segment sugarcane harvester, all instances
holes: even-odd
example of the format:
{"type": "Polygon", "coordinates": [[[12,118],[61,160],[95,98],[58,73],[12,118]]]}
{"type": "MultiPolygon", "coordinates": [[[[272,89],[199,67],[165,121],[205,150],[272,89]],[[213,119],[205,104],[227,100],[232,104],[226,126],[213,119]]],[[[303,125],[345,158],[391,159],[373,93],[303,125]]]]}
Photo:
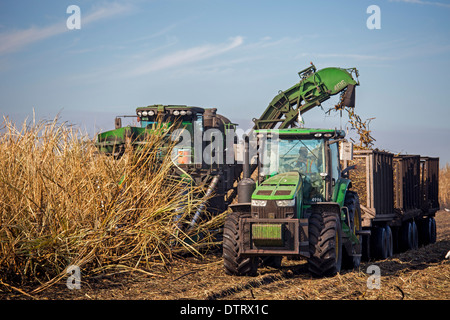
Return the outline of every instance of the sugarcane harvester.
{"type": "MultiPolygon", "coordinates": [[[[226,144],[234,143],[234,137],[236,125],[227,118],[217,112],[217,108],[204,108],[182,105],[151,105],[144,107],[136,108],[136,115],[115,117],[115,129],[98,134],[96,145],[100,152],[116,157],[122,157],[128,144],[136,150],[142,150],[142,146],[147,143],[150,135],[160,134],[167,137],[159,148],[163,158],[170,145],[173,165],[171,174],[175,178],[186,182],[188,188],[193,185],[203,187],[204,193],[197,195],[208,200],[202,203],[191,217],[187,227],[194,227],[206,213],[213,214],[223,213],[236,195],[232,192],[234,185],[241,173],[242,165],[226,157],[227,147],[234,147],[226,144]],[[122,117],[132,117],[138,121],[141,126],[122,126],[122,117]]],[[[183,212],[184,208],[179,208],[179,212],[183,212]]]]}
{"type": "Polygon", "coordinates": [[[300,82],[275,96],[260,118],[254,120],[254,135],[257,141],[257,164],[249,159],[249,143],[245,143],[243,177],[238,186],[238,203],[230,205],[232,212],[228,214],[224,225],[223,242],[224,269],[228,275],[255,275],[260,263],[279,265],[283,256],[308,258],[309,271],[318,276],[334,275],[344,267],[357,267],[361,260],[362,236],[369,233],[361,228],[361,212],[357,193],[351,190],[351,182],[347,177],[349,168],[341,171],[339,143],[344,141],[347,148],[345,155],[351,157],[352,147],[345,140],[345,131],[335,129],[303,129],[303,114],[335,95],[341,94],[336,109],[355,106],[355,87],[359,85],[357,69],[326,68],[318,70],[312,65],[299,73],[300,82]],[[257,170],[257,183],[249,177],[257,170]]]}

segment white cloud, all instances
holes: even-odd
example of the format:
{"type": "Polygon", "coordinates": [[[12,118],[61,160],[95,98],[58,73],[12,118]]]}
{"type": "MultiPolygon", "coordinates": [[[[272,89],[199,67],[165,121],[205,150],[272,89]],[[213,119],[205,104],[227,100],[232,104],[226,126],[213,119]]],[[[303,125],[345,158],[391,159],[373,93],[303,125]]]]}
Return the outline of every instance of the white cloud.
{"type": "Polygon", "coordinates": [[[167,52],[167,50],[178,42],[169,42],[159,47],[134,53],[130,55],[123,56],[123,59],[115,64],[106,64],[88,72],[84,72],[76,75],[71,75],[70,80],[78,82],[97,82],[104,79],[121,78],[132,78],[175,67],[179,68],[177,74],[205,73],[209,70],[218,68],[222,69],[236,63],[241,63],[243,59],[237,59],[226,61],[216,61],[209,65],[199,64],[194,65],[196,70],[184,68],[196,62],[206,61],[210,58],[223,54],[243,44],[243,37],[239,36],[228,39],[230,40],[222,43],[202,45],[186,49],[175,51],[164,55],[156,56],[154,54],[162,51],[167,52]]]}
{"type": "MultiPolygon", "coordinates": [[[[63,33],[68,31],[65,19],[64,21],[45,27],[39,27],[33,26],[27,29],[20,30],[16,30],[0,33],[0,55],[19,51],[29,45],[63,33]]],[[[82,27],[86,25],[97,21],[115,16],[130,11],[131,7],[130,5],[124,5],[116,3],[112,3],[102,7],[97,7],[91,12],[84,15],[82,10],[81,15],[82,13],[81,19],[82,27]]]]}
{"type": "Polygon", "coordinates": [[[390,2],[402,2],[416,4],[426,5],[430,5],[434,6],[450,8],[450,4],[446,3],[430,1],[414,0],[390,0],[390,2]]]}
{"type": "Polygon", "coordinates": [[[229,43],[224,43],[212,45],[211,44],[199,46],[183,50],[178,51],[156,59],[147,63],[145,63],[131,70],[128,74],[130,76],[138,76],[161,70],[183,65],[203,60],[222,54],[239,46],[243,43],[243,37],[239,36],[230,39],[229,43]]]}

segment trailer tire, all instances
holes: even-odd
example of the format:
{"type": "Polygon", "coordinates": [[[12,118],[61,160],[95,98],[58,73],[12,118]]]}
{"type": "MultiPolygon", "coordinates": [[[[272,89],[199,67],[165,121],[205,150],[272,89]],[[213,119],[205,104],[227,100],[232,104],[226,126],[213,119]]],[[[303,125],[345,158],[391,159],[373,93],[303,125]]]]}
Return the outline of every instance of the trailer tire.
{"type": "Polygon", "coordinates": [[[431,222],[431,227],[430,232],[431,234],[430,238],[430,242],[431,244],[436,243],[437,239],[437,235],[436,222],[434,217],[429,217],[429,218],[431,222]]]}
{"type": "Polygon", "coordinates": [[[223,239],[223,256],[225,272],[229,275],[242,276],[255,276],[257,271],[258,263],[258,259],[255,257],[241,257],[240,252],[240,248],[241,234],[239,228],[239,218],[250,215],[237,212],[232,212],[227,216],[224,224],[223,239]]]}
{"type": "Polygon", "coordinates": [[[389,242],[390,244],[389,236],[387,228],[383,227],[376,227],[372,229],[371,240],[371,254],[372,252],[374,258],[379,259],[385,259],[388,257],[389,251],[389,242]]]}
{"type": "Polygon", "coordinates": [[[387,257],[391,257],[393,255],[394,249],[393,233],[392,230],[388,224],[385,228],[387,233],[387,242],[388,246],[387,251],[387,257]]]}
{"type": "Polygon", "coordinates": [[[421,220],[417,223],[419,235],[419,244],[422,245],[426,245],[431,244],[436,242],[436,223],[434,218],[432,217],[426,217],[421,220]]]}
{"type": "Polygon", "coordinates": [[[403,223],[400,230],[400,241],[399,246],[401,251],[405,251],[417,248],[418,246],[418,237],[417,226],[413,220],[409,220],[404,222],[403,223]]]}
{"type": "Polygon", "coordinates": [[[342,233],[340,220],[336,213],[330,212],[314,212],[309,219],[309,246],[310,256],[308,259],[308,267],[310,272],[315,276],[321,277],[326,276],[333,276],[340,272],[342,263],[342,233]]]}
{"type": "Polygon", "coordinates": [[[412,249],[418,249],[419,243],[419,238],[418,229],[417,225],[413,219],[412,223],[413,229],[413,245],[412,249]]]}

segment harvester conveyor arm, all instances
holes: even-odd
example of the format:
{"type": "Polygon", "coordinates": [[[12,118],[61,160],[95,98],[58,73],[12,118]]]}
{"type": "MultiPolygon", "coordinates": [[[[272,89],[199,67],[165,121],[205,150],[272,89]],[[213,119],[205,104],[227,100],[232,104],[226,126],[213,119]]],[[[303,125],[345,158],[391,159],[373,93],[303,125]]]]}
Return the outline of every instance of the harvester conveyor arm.
{"type": "Polygon", "coordinates": [[[345,69],[332,67],[322,69],[317,72],[314,65],[311,66],[299,72],[300,82],[285,91],[281,91],[273,99],[259,119],[253,119],[255,124],[253,129],[274,129],[279,124],[280,129],[289,127],[294,125],[297,121],[300,115],[317,106],[331,97],[345,91],[341,101],[342,106],[354,107],[355,94],[354,87],[360,83],[352,77],[353,71],[357,78],[358,74],[357,69],[345,69]]]}

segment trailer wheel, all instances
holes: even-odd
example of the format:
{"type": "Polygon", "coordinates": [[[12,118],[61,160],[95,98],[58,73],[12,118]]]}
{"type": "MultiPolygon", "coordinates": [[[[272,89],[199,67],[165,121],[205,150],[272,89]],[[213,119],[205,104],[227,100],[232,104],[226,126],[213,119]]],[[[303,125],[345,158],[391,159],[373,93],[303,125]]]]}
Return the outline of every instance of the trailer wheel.
{"type": "Polygon", "coordinates": [[[432,217],[427,217],[417,222],[419,237],[419,243],[420,245],[424,245],[431,244],[436,242],[436,223],[434,218],[432,217]]]}
{"type": "Polygon", "coordinates": [[[385,259],[388,257],[389,251],[389,242],[390,244],[389,236],[387,228],[383,227],[376,227],[372,229],[371,240],[371,252],[373,253],[373,257],[377,259],[385,259]]]}
{"type": "Polygon", "coordinates": [[[413,219],[412,223],[413,233],[413,245],[412,249],[418,249],[419,241],[418,229],[417,225],[413,219]]]}
{"type": "Polygon", "coordinates": [[[247,216],[245,214],[236,212],[232,212],[227,216],[224,224],[223,241],[223,255],[225,272],[229,275],[244,276],[256,276],[258,259],[254,257],[240,257],[240,248],[241,234],[239,228],[239,218],[247,216]]]}
{"type": "Polygon", "coordinates": [[[431,225],[430,232],[431,234],[430,239],[430,243],[436,243],[437,237],[436,222],[434,217],[429,217],[429,220],[431,220],[431,225]]]}
{"type": "Polygon", "coordinates": [[[386,229],[387,237],[387,246],[388,244],[387,251],[387,257],[391,257],[393,255],[394,247],[393,238],[393,234],[392,230],[388,224],[385,228],[386,229]]]}
{"type": "Polygon", "coordinates": [[[405,221],[402,225],[400,231],[400,241],[399,246],[402,251],[406,251],[412,249],[416,249],[418,246],[418,234],[417,227],[416,223],[412,220],[410,221],[405,221]]]}
{"type": "Polygon", "coordinates": [[[329,212],[314,212],[309,219],[309,244],[310,258],[308,258],[308,263],[309,271],[315,276],[323,277],[324,276],[333,276],[339,272],[340,272],[342,263],[342,235],[340,219],[335,213],[329,212]]]}
{"type": "Polygon", "coordinates": [[[406,251],[412,248],[413,246],[413,238],[412,240],[413,235],[412,226],[410,222],[408,221],[404,221],[401,226],[400,231],[399,246],[400,252],[406,251]]]}

